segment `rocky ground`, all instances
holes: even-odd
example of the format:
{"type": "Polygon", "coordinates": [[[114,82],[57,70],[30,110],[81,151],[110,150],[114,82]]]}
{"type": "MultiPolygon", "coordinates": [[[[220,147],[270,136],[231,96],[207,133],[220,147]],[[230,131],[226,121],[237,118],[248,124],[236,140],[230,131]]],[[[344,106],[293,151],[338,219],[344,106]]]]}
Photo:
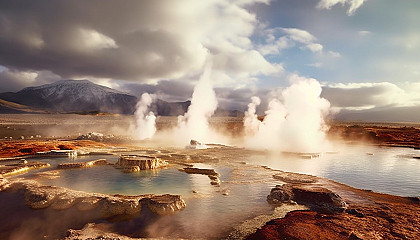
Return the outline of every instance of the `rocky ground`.
{"type": "Polygon", "coordinates": [[[328,134],[331,139],[336,139],[359,142],[364,141],[368,143],[394,147],[405,147],[420,148],[420,125],[416,124],[412,124],[410,127],[402,124],[386,124],[380,123],[376,124],[370,123],[333,123],[328,133],[328,134]]]}
{"type": "MultiPolygon", "coordinates": [[[[248,236],[247,239],[371,239],[420,239],[420,199],[416,197],[402,197],[372,192],[372,191],[358,189],[326,179],[313,177],[305,177],[305,175],[286,173],[282,178],[286,184],[273,188],[267,199],[271,204],[283,204],[291,201],[308,206],[308,210],[291,211],[283,218],[272,219],[254,233],[248,236]],[[287,180],[287,176],[292,176],[291,182],[287,180]]],[[[274,175],[275,179],[285,174],[281,173],[274,175]]]]}
{"type": "Polygon", "coordinates": [[[16,178],[10,180],[3,178],[0,174],[0,194],[1,198],[0,203],[2,206],[9,205],[7,209],[0,210],[3,218],[8,218],[8,221],[2,221],[0,228],[0,239],[54,239],[58,236],[62,235],[62,229],[68,227],[89,222],[96,222],[105,220],[113,222],[118,221],[126,221],[130,219],[141,218],[148,214],[153,214],[159,216],[170,215],[185,208],[186,204],[180,196],[167,194],[163,195],[156,195],[152,194],[135,196],[111,195],[93,193],[89,193],[53,186],[45,186],[35,181],[16,178]],[[25,222],[31,222],[26,226],[21,226],[23,232],[17,231],[16,227],[25,222]],[[51,226],[47,223],[51,221],[61,221],[51,226]],[[47,235],[43,237],[38,235],[40,231],[47,235]]]}
{"type": "MultiPolygon", "coordinates": [[[[267,202],[280,209],[287,210],[271,215],[255,217],[239,226],[227,237],[231,239],[241,239],[246,237],[250,239],[420,239],[420,201],[418,197],[399,197],[355,188],[323,178],[262,168],[269,175],[280,184],[267,193],[267,202]]],[[[185,205],[179,196],[167,195],[130,196],[94,194],[79,192],[63,188],[43,186],[36,182],[17,178],[8,179],[0,176],[0,205],[15,203],[10,209],[4,209],[3,214],[10,214],[10,223],[5,224],[1,229],[6,229],[16,218],[36,214],[50,218],[57,218],[61,215],[56,210],[63,211],[70,220],[76,210],[86,213],[76,216],[81,218],[78,230],[69,230],[67,239],[132,239],[115,233],[99,224],[84,224],[101,219],[115,221],[136,216],[144,209],[156,215],[163,215],[183,209],[185,205]],[[39,209],[34,212],[27,209],[39,209]]],[[[420,148],[420,128],[416,125],[410,126],[382,124],[335,123],[331,127],[328,133],[329,138],[347,141],[363,141],[373,144],[388,146],[403,146],[420,148]]],[[[0,140],[0,160],[15,158],[26,158],[38,152],[53,150],[76,150],[82,152],[107,152],[116,150],[116,144],[89,140],[72,140],[68,138],[61,140],[53,138],[45,139],[0,140]]],[[[220,161],[235,158],[236,151],[222,153],[209,149],[198,153],[193,150],[188,150],[188,157],[175,151],[169,152],[150,151],[154,156],[167,158],[173,163],[183,166],[182,170],[190,174],[204,174],[210,178],[210,182],[216,186],[220,185],[219,174],[211,169],[193,169],[190,163],[220,161]]],[[[242,130],[240,121],[230,121],[226,126],[219,125],[220,129],[235,129],[235,135],[239,135],[242,130]]],[[[2,231],[0,238],[10,238],[6,231],[2,231]]],[[[131,148],[121,143],[117,148],[131,148]]],[[[21,236],[29,237],[29,232],[21,236]]],[[[53,170],[50,175],[54,177],[53,170]]]]}

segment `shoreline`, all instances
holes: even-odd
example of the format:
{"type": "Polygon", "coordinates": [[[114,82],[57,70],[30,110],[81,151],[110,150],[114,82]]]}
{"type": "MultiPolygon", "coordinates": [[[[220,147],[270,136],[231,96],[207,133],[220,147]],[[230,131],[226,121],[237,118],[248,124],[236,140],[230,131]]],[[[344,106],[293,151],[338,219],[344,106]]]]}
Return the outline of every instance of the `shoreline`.
{"type": "MultiPolygon", "coordinates": [[[[304,174],[274,170],[260,165],[261,171],[265,171],[271,174],[273,178],[284,184],[292,184],[295,188],[312,186],[328,190],[335,194],[339,195],[346,204],[346,210],[342,212],[326,212],[312,206],[317,202],[302,202],[287,201],[274,206],[273,215],[260,215],[233,227],[233,231],[225,237],[229,239],[274,239],[282,237],[305,239],[314,239],[308,236],[318,236],[322,238],[331,238],[340,237],[356,239],[373,239],[380,232],[382,237],[387,239],[414,238],[420,234],[418,226],[420,226],[420,203],[418,198],[406,197],[399,196],[360,189],[335,181],[325,178],[304,174]],[[349,222],[365,223],[360,226],[376,226],[368,228],[353,226],[349,229],[349,222]],[[304,224],[307,235],[303,235],[295,228],[301,228],[300,224],[304,224]],[[288,229],[295,229],[286,231],[280,226],[288,226],[288,229]]],[[[118,239],[135,239],[111,231],[101,230],[94,224],[87,223],[81,230],[69,230],[69,235],[81,239],[94,238],[100,235],[106,237],[112,237],[118,239]]],[[[16,191],[24,188],[32,194],[40,195],[32,192],[36,192],[47,187],[39,184],[31,183],[26,180],[11,180],[12,185],[19,185],[16,191]],[[25,187],[29,184],[36,187],[25,187]]],[[[80,195],[105,196],[104,194],[90,193],[72,190],[66,190],[66,195],[76,192],[80,195]]],[[[67,201],[65,197],[60,197],[60,206],[72,207],[74,200],[67,201]]],[[[40,204],[41,208],[52,204],[40,204]]],[[[52,186],[53,192],[60,188],[52,186]]],[[[9,186],[2,190],[8,192],[7,188],[14,189],[9,186]]],[[[47,199],[57,199],[57,197],[47,197],[47,199]]],[[[39,204],[35,204],[36,209],[39,204]]],[[[57,196],[62,194],[58,192],[57,196]]]]}
{"type": "MultiPolygon", "coordinates": [[[[322,177],[309,176],[317,181],[307,180],[309,175],[272,169],[258,164],[259,169],[266,172],[270,179],[266,179],[267,183],[276,181],[280,184],[292,184],[292,188],[307,187],[314,187],[326,189],[330,192],[339,195],[347,205],[346,211],[342,212],[326,213],[314,207],[314,203],[290,201],[278,206],[273,206],[273,215],[261,215],[247,220],[238,225],[233,226],[232,231],[225,236],[230,239],[242,239],[246,237],[250,239],[269,239],[282,238],[314,239],[310,237],[316,236],[321,239],[326,238],[353,239],[376,239],[380,238],[393,239],[415,238],[420,235],[420,209],[419,196],[401,196],[359,189],[343,183],[322,177]],[[291,210],[277,214],[275,209],[280,207],[291,210]],[[272,176],[280,173],[288,176],[273,178],[272,176]],[[308,235],[300,235],[303,228],[308,235]]],[[[106,153],[111,152],[115,154],[125,151],[140,150],[147,151],[151,148],[135,146],[126,142],[99,142],[88,140],[75,140],[68,138],[48,139],[0,140],[2,144],[0,151],[0,162],[24,159],[35,159],[31,153],[53,150],[70,149],[87,153],[106,153]],[[24,149],[30,153],[22,153],[20,149],[24,149]],[[18,156],[14,154],[26,154],[18,156]]],[[[415,139],[420,133],[420,129],[401,127],[396,128],[364,126],[363,127],[351,125],[332,129],[329,133],[329,137],[341,141],[352,141],[377,147],[393,147],[417,149],[420,138],[415,139]],[[403,134],[403,130],[409,132],[403,134]]],[[[94,238],[98,236],[106,236],[118,239],[133,239],[105,228],[100,224],[92,224],[88,222],[69,231],[69,235],[79,239],[94,238]]],[[[173,163],[190,165],[196,161],[202,162],[213,161],[213,157],[205,156],[202,160],[193,154],[195,158],[188,160],[172,159],[173,163]]],[[[2,179],[3,186],[7,186],[7,182],[2,179]]],[[[228,147],[226,154],[231,154],[228,147]]],[[[158,154],[164,157],[167,153],[158,154]]],[[[189,150],[188,155],[195,150],[189,150]]],[[[14,175],[13,179],[20,177],[14,175]]],[[[157,154],[157,150],[152,151],[157,154]]],[[[267,195],[271,195],[268,190],[267,195]]]]}

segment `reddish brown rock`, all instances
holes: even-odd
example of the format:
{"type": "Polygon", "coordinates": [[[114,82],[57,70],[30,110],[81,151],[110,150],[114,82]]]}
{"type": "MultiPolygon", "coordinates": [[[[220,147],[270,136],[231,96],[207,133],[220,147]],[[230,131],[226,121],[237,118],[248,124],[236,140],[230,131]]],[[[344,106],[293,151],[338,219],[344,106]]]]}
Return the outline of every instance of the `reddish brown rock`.
{"type": "Polygon", "coordinates": [[[267,197],[267,201],[272,204],[279,204],[284,202],[293,201],[302,204],[306,205],[311,208],[316,209],[320,211],[335,212],[343,212],[346,208],[346,204],[342,198],[337,194],[326,188],[308,184],[299,185],[295,184],[286,184],[281,186],[279,185],[272,189],[270,193],[267,197]]]}

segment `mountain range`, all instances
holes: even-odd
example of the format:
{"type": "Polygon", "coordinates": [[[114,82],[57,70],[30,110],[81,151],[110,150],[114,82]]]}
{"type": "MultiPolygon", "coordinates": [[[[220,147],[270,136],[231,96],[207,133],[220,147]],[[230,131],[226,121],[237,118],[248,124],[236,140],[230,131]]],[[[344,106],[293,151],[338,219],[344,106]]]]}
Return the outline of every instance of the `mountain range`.
{"type": "MultiPolygon", "coordinates": [[[[61,80],[53,83],[34,87],[28,87],[16,92],[10,92],[0,93],[0,113],[93,113],[100,112],[122,114],[134,114],[138,98],[135,96],[107,87],[93,83],[88,80],[61,80]]],[[[184,114],[188,109],[191,103],[190,101],[180,102],[168,102],[160,99],[156,99],[151,106],[151,110],[156,114],[160,116],[176,116],[184,114]]],[[[215,115],[224,116],[241,116],[243,112],[218,109],[215,115]]]]}

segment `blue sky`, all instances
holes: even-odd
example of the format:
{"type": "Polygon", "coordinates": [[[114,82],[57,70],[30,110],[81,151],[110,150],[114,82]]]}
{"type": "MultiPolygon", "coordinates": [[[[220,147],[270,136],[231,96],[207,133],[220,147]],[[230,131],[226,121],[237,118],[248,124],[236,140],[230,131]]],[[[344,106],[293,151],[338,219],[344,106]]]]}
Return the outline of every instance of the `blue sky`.
{"type": "MultiPolygon", "coordinates": [[[[420,39],[420,1],[410,0],[225,0],[204,1],[184,0],[177,1],[163,0],[126,1],[122,4],[116,0],[72,1],[19,1],[8,0],[0,2],[0,92],[17,91],[25,87],[50,83],[62,79],[85,79],[137,95],[149,91],[168,101],[182,101],[190,98],[193,88],[208,61],[213,62],[212,81],[219,99],[219,105],[225,108],[243,110],[255,94],[267,102],[276,91],[289,85],[291,77],[295,75],[318,80],[323,86],[323,96],[330,101],[335,111],[359,114],[365,112],[407,109],[411,110],[420,108],[420,39]],[[22,4],[29,4],[23,9],[22,4]]],[[[420,121],[420,113],[406,121],[420,121]]],[[[264,113],[264,103],[258,112],[264,113]]]]}
{"type": "Polygon", "coordinates": [[[406,81],[419,81],[420,74],[415,70],[419,67],[419,44],[420,1],[408,1],[376,0],[366,1],[350,16],[346,14],[348,7],[338,4],[328,10],[316,8],[318,1],[298,0],[286,0],[284,1],[274,1],[269,5],[261,4],[253,8],[261,22],[266,23],[269,28],[296,28],[304,30],[315,36],[318,42],[323,45],[325,50],[339,53],[340,57],[330,58],[294,47],[271,59],[283,62],[286,69],[292,72],[298,72],[304,75],[316,78],[321,81],[330,83],[361,82],[380,82],[387,81],[399,83],[406,81]],[[409,38],[413,38],[413,47],[409,47],[409,38]],[[322,66],[313,67],[317,63],[322,66]]]}

